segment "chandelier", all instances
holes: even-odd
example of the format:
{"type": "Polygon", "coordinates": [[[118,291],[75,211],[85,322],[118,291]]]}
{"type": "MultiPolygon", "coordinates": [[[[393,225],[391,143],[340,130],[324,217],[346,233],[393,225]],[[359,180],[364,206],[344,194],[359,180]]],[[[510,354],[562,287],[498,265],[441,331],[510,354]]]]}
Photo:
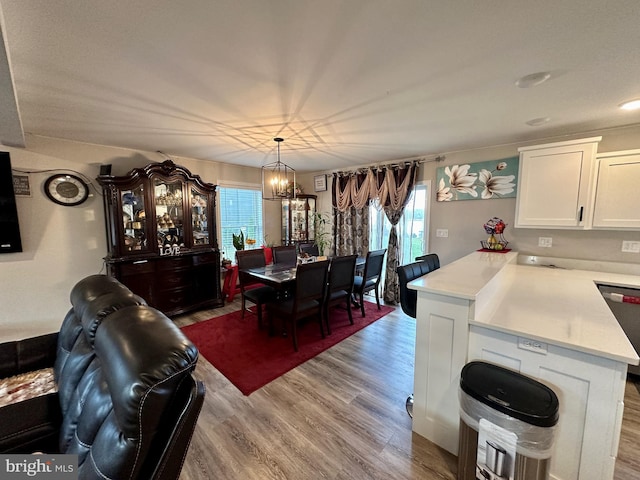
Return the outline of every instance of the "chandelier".
{"type": "Polygon", "coordinates": [[[295,170],[280,161],[280,143],[285,140],[277,136],[274,140],[277,144],[277,161],[263,166],[262,169],[262,198],[265,200],[278,200],[291,198],[295,198],[295,170]]]}

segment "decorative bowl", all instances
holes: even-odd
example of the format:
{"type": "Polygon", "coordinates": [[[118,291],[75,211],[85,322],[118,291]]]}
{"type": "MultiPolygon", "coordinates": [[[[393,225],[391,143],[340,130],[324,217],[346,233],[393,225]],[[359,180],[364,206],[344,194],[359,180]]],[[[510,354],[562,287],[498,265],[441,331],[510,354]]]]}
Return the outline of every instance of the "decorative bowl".
{"type": "Polygon", "coordinates": [[[506,249],[507,246],[509,242],[500,240],[494,243],[490,243],[486,241],[481,241],[482,248],[488,250],[493,250],[498,251],[506,249]]]}

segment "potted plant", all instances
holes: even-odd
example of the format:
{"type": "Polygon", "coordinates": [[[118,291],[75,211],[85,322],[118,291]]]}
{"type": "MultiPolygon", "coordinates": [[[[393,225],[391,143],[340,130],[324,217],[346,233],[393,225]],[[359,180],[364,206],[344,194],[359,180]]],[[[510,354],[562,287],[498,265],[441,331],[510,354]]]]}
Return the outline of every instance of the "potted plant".
{"type": "Polygon", "coordinates": [[[318,251],[321,256],[326,255],[325,251],[331,244],[331,232],[326,230],[331,224],[329,213],[325,212],[316,212],[313,216],[314,232],[315,238],[314,242],[318,247],[318,251]]]}
{"type": "Polygon", "coordinates": [[[244,250],[245,241],[244,236],[244,234],[241,230],[239,235],[237,235],[232,233],[232,237],[233,245],[237,252],[239,250],[244,250]]]}

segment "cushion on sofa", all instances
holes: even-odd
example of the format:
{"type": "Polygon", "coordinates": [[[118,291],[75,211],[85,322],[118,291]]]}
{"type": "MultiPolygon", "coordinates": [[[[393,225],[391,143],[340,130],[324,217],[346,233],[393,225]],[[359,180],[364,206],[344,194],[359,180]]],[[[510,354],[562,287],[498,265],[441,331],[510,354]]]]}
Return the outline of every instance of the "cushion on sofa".
{"type": "Polygon", "coordinates": [[[56,392],[57,388],[54,381],[53,368],[43,369],[24,373],[3,379],[0,379],[0,407],[31,398],[56,392]]]}

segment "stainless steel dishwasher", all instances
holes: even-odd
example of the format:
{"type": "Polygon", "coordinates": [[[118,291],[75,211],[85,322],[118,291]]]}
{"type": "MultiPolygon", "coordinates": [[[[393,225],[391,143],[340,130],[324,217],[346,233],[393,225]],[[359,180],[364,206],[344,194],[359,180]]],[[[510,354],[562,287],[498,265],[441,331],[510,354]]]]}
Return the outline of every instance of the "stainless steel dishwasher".
{"type": "MultiPolygon", "coordinates": [[[[640,353],[640,289],[628,288],[602,284],[598,284],[598,287],[614,315],[636,351],[640,353]]],[[[628,373],[635,375],[640,376],[640,366],[629,365],[628,369],[628,373]]]]}

